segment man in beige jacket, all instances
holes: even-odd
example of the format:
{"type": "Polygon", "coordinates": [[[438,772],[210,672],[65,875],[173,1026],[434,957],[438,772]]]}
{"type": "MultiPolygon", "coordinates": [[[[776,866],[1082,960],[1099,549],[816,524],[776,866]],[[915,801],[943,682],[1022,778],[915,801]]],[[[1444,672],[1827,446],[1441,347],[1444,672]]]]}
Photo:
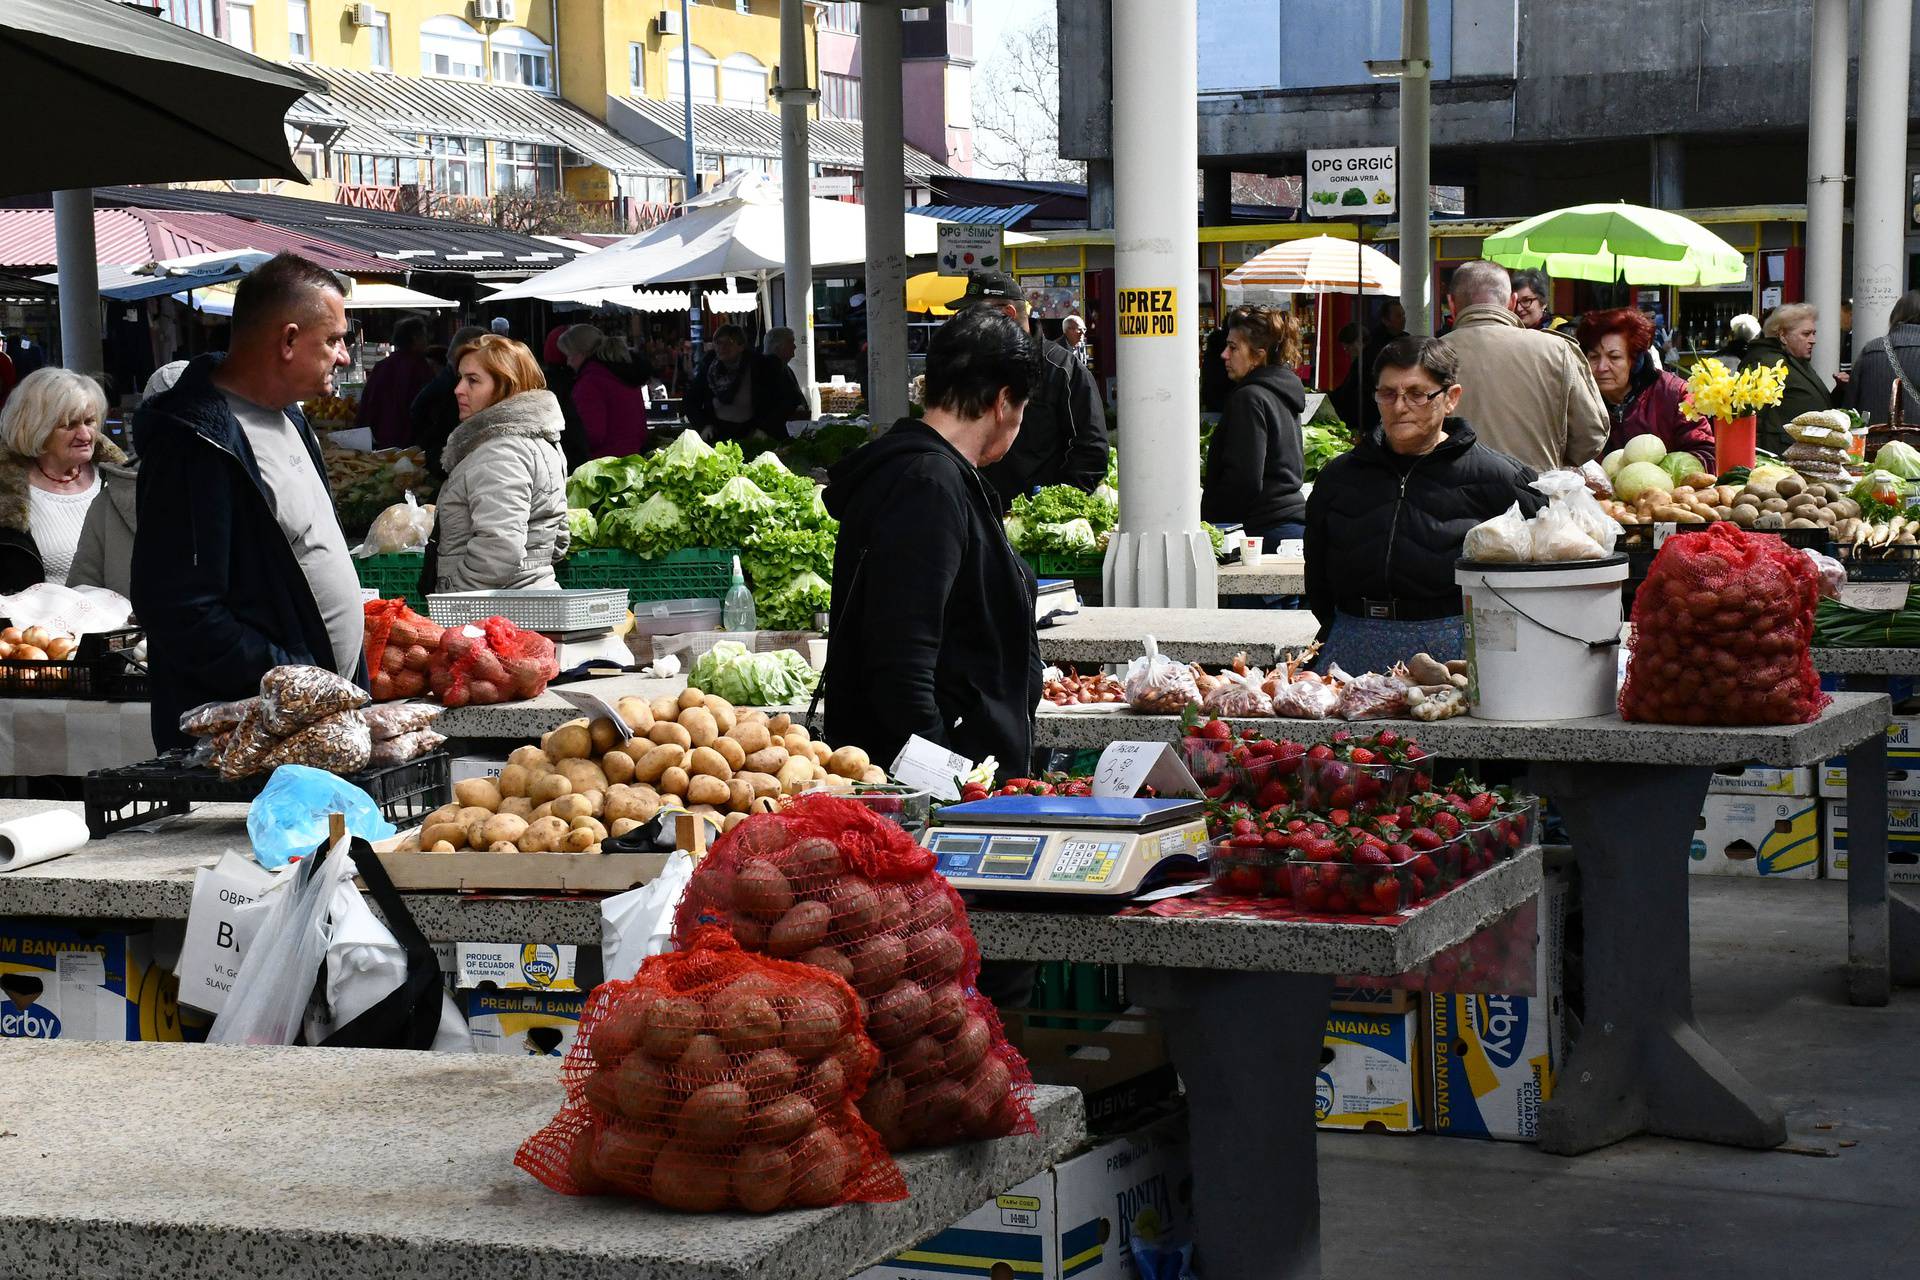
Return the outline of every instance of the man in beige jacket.
{"type": "Polygon", "coordinates": [[[1481,443],[1538,470],[1577,466],[1601,456],[1612,424],[1584,356],[1568,335],[1524,328],[1510,310],[1511,284],[1507,269],[1488,261],[1471,261],[1455,269],[1448,288],[1457,325],[1444,341],[1458,354],[1463,395],[1457,412],[1472,425],[1481,443]]]}

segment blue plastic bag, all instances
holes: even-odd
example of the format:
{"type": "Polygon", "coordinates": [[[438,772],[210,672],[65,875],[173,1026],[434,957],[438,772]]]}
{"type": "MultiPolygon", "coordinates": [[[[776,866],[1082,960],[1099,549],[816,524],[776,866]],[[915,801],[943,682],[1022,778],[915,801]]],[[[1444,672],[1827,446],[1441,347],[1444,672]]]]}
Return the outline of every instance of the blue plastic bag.
{"type": "Polygon", "coordinates": [[[279,766],[249,809],[247,826],[256,859],[264,868],[275,869],[295,858],[309,856],[327,840],[329,814],[343,813],[349,833],[372,842],[389,838],[398,832],[364,790],[328,772],[301,765],[279,766]]]}

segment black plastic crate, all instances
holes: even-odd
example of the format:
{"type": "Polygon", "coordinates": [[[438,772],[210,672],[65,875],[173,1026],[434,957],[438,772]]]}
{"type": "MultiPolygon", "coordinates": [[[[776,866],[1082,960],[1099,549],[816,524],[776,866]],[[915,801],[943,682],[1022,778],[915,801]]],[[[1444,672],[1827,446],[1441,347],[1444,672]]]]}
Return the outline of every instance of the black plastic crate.
{"type": "Polygon", "coordinates": [[[146,671],[134,665],[133,654],[141,639],[141,631],[133,628],[81,635],[78,648],[67,659],[36,661],[0,658],[0,697],[133,701],[145,700],[147,693],[146,671]]]}
{"type": "Polygon", "coordinates": [[[1850,581],[1865,582],[1913,581],[1916,577],[1916,568],[1920,566],[1920,546],[1906,545],[1860,549],[1857,544],[1849,546],[1839,558],[1846,569],[1850,581]]]}
{"type": "MultiPolygon", "coordinates": [[[[195,803],[249,802],[265,789],[270,773],[229,781],[210,768],[186,765],[184,752],[174,752],[149,762],[90,773],[84,781],[85,813],[91,837],[97,838],[166,816],[190,812],[195,803]]],[[[450,756],[443,751],[398,764],[371,769],[345,778],[370,795],[388,820],[405,829],[451,800],[450,756]]]]}

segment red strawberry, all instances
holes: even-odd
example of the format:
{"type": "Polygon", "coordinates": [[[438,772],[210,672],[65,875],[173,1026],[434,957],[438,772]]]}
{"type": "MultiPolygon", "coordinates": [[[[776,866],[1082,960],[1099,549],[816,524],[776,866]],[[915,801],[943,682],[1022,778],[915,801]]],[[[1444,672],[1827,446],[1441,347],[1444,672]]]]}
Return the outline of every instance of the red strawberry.
{"type": "Polygon", "coordinates": [[[1430,882],[1438,876],[1438,869],[1432,858],[1424,854],[1418,854],[1413,856],[1410,867],[1414,874],[1424,881],[1430,882]]]}
{"type": "Polygon", "coordinates": [[[1298,844],[1298,846],[1310,861],[1325,862],[1333,860],[1338,850],[1334,842],[1323,837],[1317,837],[1298,844]]]}
{"type": "Polygon", "coordinates": [[[1390,859],[1385,848],[1369,844],[1362,844],[1354,851],[1353,860],[1356,864],[1378,866],[1390,865],[1390,859]]]}
{"type": "Polygon", "coordinates": [[[1309,912],[1321,912],[1327,910],[1329,904],[1327,890],[1318,884],[1302,884],[1294,898],[1296,905],[1309,912]]]}
{"type": "Polygon", "coordinates": [[[1286,847],[1288,843],[1288,835],[1282,830],[1269,830],[1263,834],[1262,841],[1267,847],[1278,848],[1286,847]]]}
{"type": "Polygon", "coordinates": [[[1324,761],[1332,758],[1333,754],[1331,747],[1324,743],[1313,745],[1305,754],[1307,758],[1318,761],[1324,761]]]}
{"type": "Polygon", "coordinates": [[[1235,866],[1217,878],[1216,882],[1223,891],[1242,896],[1250,896],[1257,895],[1260,889],[1260,879],[1257,869],[1249,866],[1235,866]]]}
{"type": "Polygon", "coordinates": [[[1232,825],[1232,831],[1235,836],[1245,836],[1257,834],[1257,825],[1251,818],[1243,817],[1236,820],[1232,825]]]}
{"type": "Polygon", "coordinates": [[[1467,813],[1476,822],[1488,821],[1493,815],[1497,804],[1497,798],[1492,792],[1483,792],[1472,797],[1467,804],[1467,813]]]}
{"type": "Polygon", "coordinates": [[[1461,823],[1455,814],[1445,809],[1435,813],[1432,820],[1432,826],[1443,838],[1448,839],[1458,836],[1463,828],[1461,823]]]}
{"type": "Polygon", "coordinates": [[[1373,885],[1373,901],[1382,911],[1394,912],[1399,909],[1401,902],[1401,886],[1393,876],[1382,876],[1373,885]]]}
{"type": "Polygon", "coordinates": [[[1374,763],[1378,758],[1374,752],[1363,747],[1357,747],[1352,749],[1350,756],[1350,762],[1360,766],[1374,763]]]}
{"type": "Polygon", "coordinates": [[[1376,738],[1377,744],[1383,748],[1393,748],[1400,740],[1398,734],[1390,729],[1381,731],[1376,738]]]}
{"type": "Polygon", "coordinates": [[[1351,821],[1351,816],[1347,808],[1334,808],[1327,815],[1330,822],[1337,827],[1347,827],[1351,821]]]}
{"type": "Polygon", "coordinates": [[[1439,849],[1444,843],[1441,837],[1429,828],[1415,828],[1407,833],[1407,843],[1417,850],[1423,852],[1429,852],[1439,849]]]}
{"type": "Polygon", "coordinates": [[[1223,720],[1214,719],[1201,726],[1199,732],[1200,736],[1208,739],[1217,741],[1230,739],[1233,735],[1231,726],[1223,720]]]}

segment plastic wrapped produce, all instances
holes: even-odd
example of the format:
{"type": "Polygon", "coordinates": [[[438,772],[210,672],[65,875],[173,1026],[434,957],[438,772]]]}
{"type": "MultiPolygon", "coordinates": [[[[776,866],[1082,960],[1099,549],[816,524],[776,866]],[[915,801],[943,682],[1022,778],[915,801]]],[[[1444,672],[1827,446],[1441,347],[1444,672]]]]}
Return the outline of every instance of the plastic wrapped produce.
{"type": "Polygon", "coordinates": [[[445,629],[413,611],[402,599],[368,601],[364,608],[364,649],[373,698],[376,702],[423,697],[428,693],[428,675],[432,660],[442,643],[445,629]]]}
{"type": "Polygon", "coordinates": [[[559,672],[554,642],[539,633],[523,630],[501,617],[491,617],[480,623],[448,628],[428,668],[428,685],[446,706],[487,705],[536,697],[559,672]]]}
{"type": "Polygon", "coordinates": [[[258,696],[230,702],[215,702],[203,704],[183,714],[179,722],[181,731],[191,736],[202,738],[213,738],[229,734],[243,722],[249,710],[258,710],[258,696]]]}
{"type": "Polygon", "coordinates": [[[341,712],[355,711],[369,703],[368,693],[336,673],[315,666],[287,665],[270,669],[261,679],[260,706],[262,728],[276,736],[286,736],[325,717],[341,712]]]}
{"type": "Polygon", "coordinates": [[[435,512],[431,505],[421,506],[409,490],[403,501],[386,508],[372,522],[361,550],[365,556],[424,551],[432,535],[435,512]]]}
{"type": "Polygon", "coordinates": [[[1516,501],[1507,511],[1468,530],[1463,543],[1463,556],[1470,561],[1504,563],[1526,561],[1531,553],[1532,533],[1516,501]]]}
{"type": "Polygon", "coordinates": [[[1336,667],[1332,673],[1340,685],[1339,701],[1335,713],[1342,720],[1356,720],[1398,718],[1408,713],[1408,683],[1394,674],[1369,673],[1356,677],[1347,677],[1336,667]]]}
{"type": "Polygon", "coordinates": [[[351,774],[366,769],[370,759],[372,740],[366,722],[354,711],[341,711],[321,718],[276,742],[257,771],[267,771],[284,764],[298,764],[338,774],[351,774]]]}
{"type": "Polygon", "coordinates": [[[875,1132],[856,1111],[879,1055],[861,1028],[859,1003],[847,982],[811,966],[747,954],[723,929],[705,929],[686,939],[687,949],[647,958],[631,980],[605,982],[593,992],[562,1071],[569,1100],[552,1122],[522,1145],[514,1163],[563,1194],[629,1196],[685,1212],[750,1211],[904,1200],[907,1187],[875,1132]]]}
{"type": "Polygon", "coordinates": [[[423,702],[408,702],[377,705],[364,708],[360,714],[369,727],[373,740],[377,742],[415,733],[429,728],[444,709],[435,704],[423,702]]]}
{"type": "Polygon", "coordinates": [[[1245,674],[1231,671],[1223,672],[1219,681],[1203,700],[1203,710],[1212,715],[1223,717],[1263,717],[1273,714],[1272,703],[1261,687],[1262,673],[1256,668],[1245,674]]]}
{"type": "Polygon", "coordinates": [[[1152,636],[1145,638],[1145,654],[1130,663],[1123,684],[1123,691],[1130,709],[1146,714],[1180,714],[1188,706],[1200,702],[1200,694],[1191,672],[1188,668],[1160,654],[1152,636]]]}

